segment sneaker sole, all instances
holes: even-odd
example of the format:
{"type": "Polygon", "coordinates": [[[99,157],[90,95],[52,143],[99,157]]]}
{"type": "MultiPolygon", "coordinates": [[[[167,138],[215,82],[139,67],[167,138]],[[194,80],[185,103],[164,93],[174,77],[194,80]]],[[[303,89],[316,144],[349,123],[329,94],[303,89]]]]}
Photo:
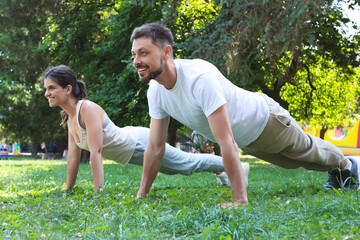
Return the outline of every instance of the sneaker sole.
{"type": "Polygon", "coordinates": [[[242,162],[241,164],[243,169],[244,175],[246,186],[248,186],[248,177],[250,169],[250,167],[249,163],[245,162],[242,162]]]}
{"type": "MultiPolygon", "coordinates": [[[[250,167],[249,163],[245,162],[241,162],[241,165],[243,170],[246,186],[248,186],[248,177],[250,169],[250,167]]],[[[231,186],[230,181],[227,182],[229,182],[228,184],[224,184],[221,180],[217,179],[218,182],[223,186],[231,186]]]]}
{"type": "Polygon", "coordinates": [[[357,172],[358,176],[357,183],[358,187],[357,188],[353,188],[353,190],[355,190],[360,189],[360,161],[356,158],[348,156],[347,157],[349,161],[356,161],[357,167],[357,172]]]}

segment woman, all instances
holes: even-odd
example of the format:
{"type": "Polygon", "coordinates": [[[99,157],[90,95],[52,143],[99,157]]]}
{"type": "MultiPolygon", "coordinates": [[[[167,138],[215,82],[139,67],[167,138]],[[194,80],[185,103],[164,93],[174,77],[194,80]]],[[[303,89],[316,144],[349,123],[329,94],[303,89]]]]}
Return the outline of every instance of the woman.
{"type": "MultiPolygon", "coordinates": [[[[68,127],[68,145],[67,168],[67,189],[71,189],[75,183],[78,171],[80,160],[81,149],[87,149],[90,153],[90,160],[94,183],[95,191],[101,191],[104,185],[104,174],[102,161],[102,157],[113,160],[123,165],[130,163],[142,166],[144,153],[148,141],[149,133],[149,129],[141,127],[129,127],[119,128],[110,120],[105,112],[100,106],[93,102],[85,99],[87,95],[87,91],[84,83],[76,78],[74,71],[67,66],[63,65],[59,65],[48,70],[44,73],[43,78],[44,87],[46,91],[44,96],[48,99],[50,107],[60,106],[62,110],[61,114],[63,119],[61,125],[68,127]]],[[[207,171],[208,172],[215,172],[219,182],[225,185],[229,183],[227,176],[225,172],[221,157],[210,154],[192,154],[184,152],[167,144],[164,157],[160,167],[160,172],[167,174],[177,174],[190,175],[195,172],[207,171]]],[[[247,181],[249,167],[248,163],[243,163],[243,167],[247,181]]]]}

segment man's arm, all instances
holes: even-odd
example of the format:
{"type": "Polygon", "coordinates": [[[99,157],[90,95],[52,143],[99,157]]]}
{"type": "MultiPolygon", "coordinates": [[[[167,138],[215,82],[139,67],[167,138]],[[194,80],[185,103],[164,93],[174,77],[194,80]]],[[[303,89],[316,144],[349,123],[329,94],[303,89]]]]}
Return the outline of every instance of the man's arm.
{"type": "Polygon", "coordinates": [[[149,141],[144,154],[143,168],[143,172],[140,187],[137,194],[137,198],[144,196],[148,193],[155,179],[160,168],[163,157],[165,150],[165,145],[167,137],[167,131],[170,119],[169,115],[163,119],[155,119],[151,118],[150,126],[150,130],[149,141]]]}
{"type": "Polygon", "coordinates": [[[223,105],[214,112],[208,117],[208,121],[213,134],[216,140],[220,147],[222,155],[225,170],[229,178],[231,185],[234,203],[227,203],[219,205],[222,207],[241,204],[245,204],[248,202],[247,195],[246,185],[243,171],[239,157],[238,147],[234,139],[232,131],[228,113],[226,105],[223,105]]]}
{"type": "Polygon", "coordinates": [[[75,184],[77,176],[79,166],[80,162],[81,150],[76,144],[74,139],[69,130],[68,133],[68,147],[67,166],[67,183],[66,188],[70,190],[75,184]]]}

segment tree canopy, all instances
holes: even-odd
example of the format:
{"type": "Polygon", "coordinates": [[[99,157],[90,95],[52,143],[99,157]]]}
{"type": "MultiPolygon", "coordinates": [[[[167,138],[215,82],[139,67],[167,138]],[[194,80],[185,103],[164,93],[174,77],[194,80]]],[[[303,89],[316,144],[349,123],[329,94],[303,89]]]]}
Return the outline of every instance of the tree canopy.
{"type": "MultiPolygon", "coordinates": [[[[341,26],[349,21],[335,0],[299,0],[281,1],[259,0],[191,0],[183,1],[77,0],[59,1],[5,0],[0,2],[0,90],[1,112],[0,124],[4,133],[15,140],[31,139],[35,142],[65,132],[58,127],[58,111],[48,107],[40,84],[41,74],[47,67],[62,64],[69,65],[88,86],[90,99],[101,105],[118,126],[135,125],[148,126],[149,120],[146,96],[147,86],[139,81],[132,64],[130,51],[131,47],[130,36],[134,28],[148,22],[161,22],[173,31],[175,42],[174,49],[175,57],[188,58],[202,58],[215,64],[236,85],[254,91],[261,91],[269,95],[290,111],[300,122],[313,124],[325,128],[341,124],[358,110],[359,48],[359,31],[350,39],[343,34],[341,26]]],[[[360,5],[360,0],[344,0],[349,6],[360,5]]],[[[172,127],[176,130],[180,125],[175,122],[172,127]]]]}
{"type": "Polygon", "coordinates": [[[0,2],[0,94],[0,111],[1,115],[0,124],[3,134],[11,140],[20,142],[25,140],[31,141],[35,147],[41,140],[64,134],[59,127],[58,113],[49,109],[47,101],[43,96],[43,92],[39,81],[42,72],[47,66],[49,59],[47,55],[42,52],[39,44],[45,35],[44,26],[48,17],[53,14],[52,9],[58,5],[57,1],[32,1],[24,0],[16,1],[6,0],[0,2]]]}

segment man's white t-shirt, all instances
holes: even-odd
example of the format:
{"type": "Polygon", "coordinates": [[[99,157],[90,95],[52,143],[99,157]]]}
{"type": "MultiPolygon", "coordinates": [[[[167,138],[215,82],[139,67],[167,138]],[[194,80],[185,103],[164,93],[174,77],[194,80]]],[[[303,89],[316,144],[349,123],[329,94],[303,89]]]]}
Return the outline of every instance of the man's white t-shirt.
{"type": "Polygon", "coordinates": [[[236,86],[223,76],[217,68],[209,62],[199,59],[187,60],[178,58],[175,62],[177,74],[177,80],[175,86],[169,90],[154,80],[150,81],[149,88],[147,93],[150,116],[155,119],[163,119],[169,115],[185,125],[197,131],[202,135],[215,142],[216,141],[209,126],[207,118],[216,110],[223,105],[226,104],[234,137],[236,142],[240,148],[246,146],[258,138],[265,127],[269,117],[269,109],[264,99],[260,94],[247,91],[236,86]]]}

